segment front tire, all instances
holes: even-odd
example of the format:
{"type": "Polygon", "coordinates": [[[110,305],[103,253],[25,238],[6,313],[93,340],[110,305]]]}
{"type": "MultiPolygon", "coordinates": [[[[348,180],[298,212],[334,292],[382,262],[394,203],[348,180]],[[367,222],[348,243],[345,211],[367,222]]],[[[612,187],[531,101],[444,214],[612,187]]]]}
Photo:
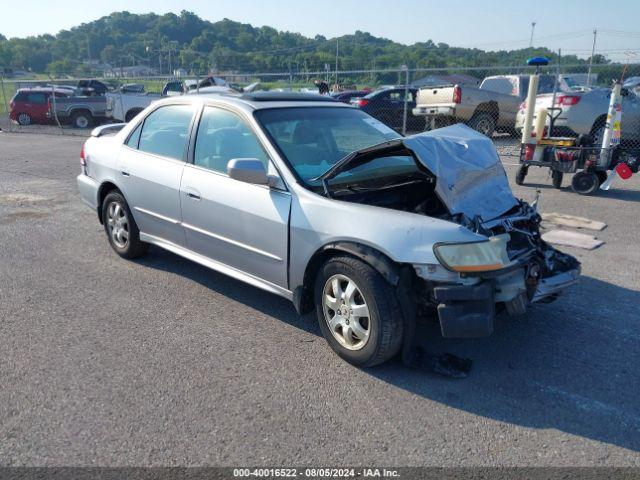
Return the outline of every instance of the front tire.
{"type": "Polygon", "coordinates": [[[138,227],[124,198],[120,192],[115,191],[108,194],[104,200],[102,206],[102,217],[104,228],[111,246],[117,254],[124,258],[131,259],[137,258],[142,256],[148,251],[148,244],[141,241],[138,227]]]}
{"type": "Polygon", "coordinates": [[[388,360],[398,353],[403,339],[403,317],[396,293],[391,286],[379,273],[366,263],[351,257],[343,256],[329,259],[318,272],[315,284],[315,301],[318,320],[323,335],[331,347],[340,357],[357,366],[368,367],[380,364],[388,360]]]}

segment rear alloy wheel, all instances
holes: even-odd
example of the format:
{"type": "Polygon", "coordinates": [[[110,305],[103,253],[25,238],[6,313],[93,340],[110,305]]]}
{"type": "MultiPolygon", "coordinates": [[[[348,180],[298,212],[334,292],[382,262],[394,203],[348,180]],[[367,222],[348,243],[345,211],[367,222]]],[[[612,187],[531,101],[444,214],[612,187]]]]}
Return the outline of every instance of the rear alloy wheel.
{"type": "Polygon", "coordinates": [[[32,120],[29,114],[25,113],[19,113],[17,116],[17,120],[18,124],[23,126],[27,126],[32,124],[32,120]]]}
{"type": "Polygon", "coordinates": [[[480,133],[488,137],[492,137],[496,127],[496,123],[492,115],[483,112],[475,115],[469,122],[469,126],[480,133]]]}
{"type": "Polygon", "coordinates": [[[82,111],[80,112],[75,112],[72,114],[71,121],[74,128],[84,129],[89,128],[93,125],[93,119],[90,113],[82,111]]]}
{"type": "Polygon", "coordinates": [[[102,217],[104,226],[109,242],[118,255],[130,259],[139,257],[145,254],[149,245],[140,240],[138,227],[133,218],[124,197],[118,192],[111,192],[106,197],[102,206],[102,217]]]}
{"type": "Polygon", "coordinates": [[[329,259],[321,268],[317,275],[315,287],[315,299],[318,321],[323,335],[333,350],[341,357],[354,365],[367,367],[382,363],[390,359],[399,351],[403,336],[403,315],[395,291],[387,281],[372,267],[358,259],[346,256],[329,259]]]}

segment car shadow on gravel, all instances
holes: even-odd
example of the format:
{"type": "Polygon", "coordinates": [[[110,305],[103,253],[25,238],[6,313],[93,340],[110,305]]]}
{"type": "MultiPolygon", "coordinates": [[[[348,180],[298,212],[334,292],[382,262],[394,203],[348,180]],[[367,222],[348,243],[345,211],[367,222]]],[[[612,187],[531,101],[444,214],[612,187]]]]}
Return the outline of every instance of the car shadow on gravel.
{"type": "MultiPolygon", "coordinates": [[[[437,323],[421,322],[418,329],[419,343],[426,351],[434,354],[451,353],[474,361],[469,378],[459,380],[448,379],[431,372],[409,369],[396,359],[381,366],[364,370],[369,375],[420,397],[471,413],[503,422],[538,429],[556,429],[567,433],[640,451],[640,373],[640,319],[635,308],[640,302],[640,293],[589,277],[582,277],[581,282],[555,303],[534,305],[526,315],[515,319],[499,316],[494,334],[488,338],[455,340],[442,338],[437,323]]],[[[314,335],[321,336],[314,313],[298,317],[290,301],[249,286],[153,246],[147,256],[136,261],[141,265],[182,275],[218,293],[314,335]]]]}
{"type": "Polygon", "coordinates": [[[469,377],[463,380],[450,380],[431,373],[408,370],[398,360],[369,371],[377,378],[429,400],[440,402],[454,408],[503,422],[536,429],[553,429],[636,451],[640,451],[640,330],[640,319],[636,307],[640,302],[640,293],[589,277],[582,277],[581,282],[555,303],[534,305],[525,316],[515,319],[500,316],[493,336],[483,339],[453,340],[442,339],[437,325],[421,326],[419,334],[424,349],[436,354],[448,352],[473,360],[474,364],[469,377]]]}

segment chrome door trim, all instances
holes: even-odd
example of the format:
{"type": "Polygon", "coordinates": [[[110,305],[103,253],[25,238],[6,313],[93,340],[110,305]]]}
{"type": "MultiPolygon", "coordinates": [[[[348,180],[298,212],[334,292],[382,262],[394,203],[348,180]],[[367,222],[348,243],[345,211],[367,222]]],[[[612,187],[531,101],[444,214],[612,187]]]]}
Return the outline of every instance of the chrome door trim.
{"type": "Polygon", "coordinates": [[[182,223],[183,227],[193,231],[227,243],[244,249],[279,262],[283,262],[283,259],[275,255],[246,244],[237,241],[212,232],[208,231],[187,223],[182,223]]]}
{"type": "Polygon", "coordinates": [[[229,276],[237,280],[244,282],[261,289],[278,295],[292,301],[293,299],[293,293],[286,289],[270,282],[266,281],[220,262],[216,261],[173,243],[151,235],[140,232],[140,239],[145,242],[153,244],[216,271],[229,276]]]}
{"type": "Polygon", "coordinates": [[[170,223],[177,225],[181,223],[180,220],[174,219],[154,212],[140,207],[134,207],[134,210],[138,211],[142,213],[159,219],[167,222],[170,223]]]}

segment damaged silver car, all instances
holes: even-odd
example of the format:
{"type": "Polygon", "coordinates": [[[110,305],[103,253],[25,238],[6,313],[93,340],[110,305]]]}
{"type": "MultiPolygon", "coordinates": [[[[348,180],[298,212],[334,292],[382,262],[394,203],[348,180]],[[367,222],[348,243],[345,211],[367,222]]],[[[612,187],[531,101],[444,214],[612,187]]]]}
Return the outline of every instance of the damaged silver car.
{"type": "Polygon", "coordinates": [[[96,213],[115,252],[128,259],[143,255],[151,243],[232,277],[291,300],[300,314],[315,309],[323,336],[340,356],[356,365],[369,366],[385,362],[411,343],[416,317],[427,315],[439,322],[444,337],[477,337],[492,334],[495,315],[501,311],[514,315],[523,314],[530,302],[554,300],[561,291],[578,280],[580,262],[541,241],[537,208],[513,197],[492,141],[465,126],[457,125],[405,138],[361,111],[322,96],[260,93],[251,95],[174,97],[153,104],[126,125],[109,125],[95,129],[83,148],[78,186],[83,199],[96,213]]]}

